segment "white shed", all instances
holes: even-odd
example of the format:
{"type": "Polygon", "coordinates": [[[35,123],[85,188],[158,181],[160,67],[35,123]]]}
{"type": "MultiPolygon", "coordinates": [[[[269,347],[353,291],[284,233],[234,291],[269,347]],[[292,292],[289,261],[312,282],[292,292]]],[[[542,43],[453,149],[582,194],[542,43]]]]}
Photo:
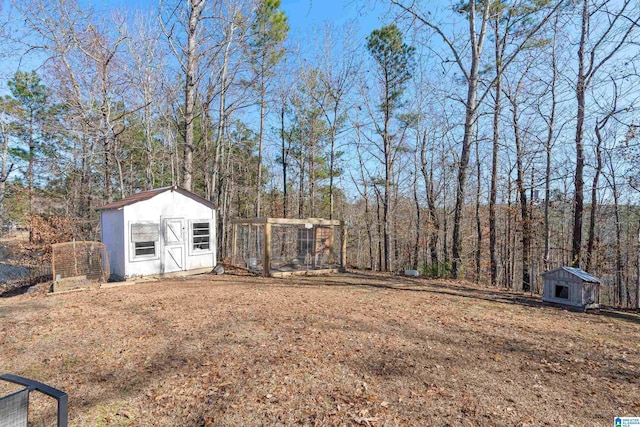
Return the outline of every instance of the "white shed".
{"type": "Polygon", "coordinates": [[[597,308],[599,301],[599,291],[601,280],[581,269],[563,266],[563,267],[543,273],[544,281],[543,301],[555,303],[577,307],[585,309],[590,308],[597,308]]]}
{"type": "Polygon", "coordinates": [[[216,213],[213,203],[189,191],[173,186],[141,192],[124,199],[103,206],[97,209],[101,212],[101,236],[108,253],[112,280],[123,280],[130,277],[161,274],[184,271],[199,272],[210,270],[216,265],[216,213]]]}

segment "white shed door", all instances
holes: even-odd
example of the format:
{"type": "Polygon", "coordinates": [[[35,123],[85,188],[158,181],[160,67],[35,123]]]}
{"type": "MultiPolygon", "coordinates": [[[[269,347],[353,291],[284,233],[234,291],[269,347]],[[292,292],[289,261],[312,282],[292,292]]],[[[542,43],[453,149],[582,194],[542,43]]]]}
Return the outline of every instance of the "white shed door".
{"type": "Polygon", "coordinates": [[[186,270],[185,269],[185,247],[184,228],[185,220],[177,218],[168,218],[164,220],[164,227],[163,234],[164,238],[163,261],[163,272],[166,273],[186,270]]]}

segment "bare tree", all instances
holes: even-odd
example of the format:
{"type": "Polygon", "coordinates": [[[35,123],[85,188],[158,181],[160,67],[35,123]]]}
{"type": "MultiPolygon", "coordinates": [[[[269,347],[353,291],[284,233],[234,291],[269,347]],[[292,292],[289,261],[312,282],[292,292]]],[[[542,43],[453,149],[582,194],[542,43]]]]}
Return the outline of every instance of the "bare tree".
{"type": "Polygon", "coordinates": [[[261,206],[263,154],[265,118],[267,109],[266,100],[269,85],[275,66],[286,52],[282,45],[287,36],[289,28],[287,22],[287,18],[283,11],[279,10],[280,6],[280,0],[258,0],[255,16],[250,32],[250,52],[249,57],[255,77],[255,85],[259,98],[258,103],[260,109],[258,143],[258,161],[256,179],[256,216],[261,216],[261,206]]]}
{"type": "Polygon", "coordinates": [[[97,91],[99,95],[99,111],[100,119],[97,125],[97,130],[103,149],[104,199],[109,204],[113,199],[112,172],[111,160],[115,160],[118,167],[121,197],[126,197],[123,181],[123,174],[121,166],[117,158],[116,149],[117,139],[124,129],[122,121],[127,112],[123,111],[114,111],[113,97],[114,73],[118,59],[116,55],[120,46],[124,42],[126,37],[123,28],[123,21],[115,22],[117,30],[112,39],[111,34],[107,34],[104,28],[94,23],[87,25],[85,33],[72,33],[77,47],[95,66],[97,91]]]}
{"type": "Polygon", "coordinates": [[[514,135],[514,141],[516,152],[516,187],[519,199],[522,228],[522,247],[521,251],[522,271],[522,288],[525,292],[530,290],[531,285],[530,262],[532,236],[532,228],[530,207],[527,200],[527,193],[525,185],[524,145],[522,128],[521,130],[519,103],[520,105],[519,91],[524,85],[529,69],[527,68],[514,85],[505,91],[507,97],[511,105],[512,119],[512,127],[514,135]]]}
{"type": "Polygon", "coordinates": [[[578,46],[578,66],[575,93],[577,104],[576,129],[575,136],[576,161],[574,183],[574,212],[572,238],[571,264],[576,267],[580,266],[581,259],[584,200],[584,142],[583,138],[585,117],[586,95],[588,89],[598,71],[620,51],[637,28],[640,20],[640,12],[635,1],[625,0],[620,4],[605,0],[599,2],[591,0],[582,0],[581,9],[580,40],[578,46]]]}
{"type": "Polygon", "coordinates": [[[160,0],[160,23],[162,30],[168,41],[169,45],[177,60],[184,75],[184,108],[183,117],[184,125],[183,142],[182,187],[192,191],[193,178],[194,131],[197,99],[196,95],[197,87],[202,77],[202,73],[198,66],[202,59],[207,44],[203,37],[202,23],[204,18],[204,12],[207,0],[178,0],[173,4],[160,0]]]}
{"type": "Polygon", "coordinates": [[[550,109],[548,114],[540,114],[545,122],[547,128],[546,139],[544,143],[545,149],[545,180],[544,213],[544,251],[543,260],[545,272],[550,269],[550,255],[551,233],[550,214],[552,150],[556,132],[556,119],[557,97],[558,73],[557,44],[558,33],[559,13],[554,19],[553,31],[553,35],[551,43],[551,54],[550,58],[551,74],[551,79],[548,85],[550,96],[550,109]]]}
{"type": "Polygon", "coordinates": [[[596,160],[594,175],[593,174],[591,189],[591,200],[586,257],[586,262],[585,267],[587,271],[590,271],[593,264],[593,260],[595,253],[595,237],[596,217],[598,209],[598,199],[599,179],[602,172],[603,164],[602,152],[603,138],[602,132],[611,118],[621,111],[618,110],[618,103],[619,91],[616,81],[612,78],[613,90],[612,88],[613,98],[611,106],[602,119],[597,119],[594,126],[594,131],[596,138],[595,154],[596,160]]]}
{"type": "MultiPolygon", "coordinates": [[[[492,11],[493,5],[490,0],[485,0],[478,4],[474,1],[465,2],[457,10],[464,15],[468,25],[468,36],[459,43],[445,32],[444,28],[432,19],[429,13],[422,10],[416,2],[409,4],[401,0],[391,0],[392,4],[398,6],[405,16],[410,16],[413,20],[425,26],[439,36],[453,56],[451,60],[456,64],[463,75],[467,91],[466,98],[462,101],[465,108],[464,129],[458,171],[454,214],[452,256],[452,275],[455,279],[459,276],[461,264],[461,230],[467,178],[473,134],[473,127],[477,118],[478,107],[489,92],[497,77],[478,95],[479,77],[487,28],[492,11]]],[[[503,73],[536,33],[537,33],[560,6],[561,2],[556,2],[555,6],[546,9],[534,23],[526,28],[516,45],[504,59],[501,64],[501,69],[503,73]]]]}
{"type": "Polygon", "coordinates": [[[210,169],[211,179],[210,199],[219,204],[222,197],[221,171],[224,166],[223,162],[225,147],[224,135],[228,118],[237,107],[233,103],[229,103],[229,93],[234,80],[241,67],[241,61],[232,62],[235,53],[241,49],[246,32],[246,17],[242,10],[241,5],[229,2],[226,7],[226,17],[223,21],[223,32],[224,36],[221,44],[222,48],[221,57],[218,61],[219,65],[213,68],[220,71],[211,71],[215,74],[219,87],[216,132],[213,144],[214,154],[210,169]]]}
{"type": "Polygon", "coordinates": [[[335,29],[329,26],[325,26],[323,36],[323,48],[320,60],[320,68],[319,79],[323,89],[322,93],[326,100],[314,99],[315,103],[322,109],[323,115],[329,127],[329,219],[333,218],[335,206],[334,196],[335,188],[334,181],[337,175],[336,164],[338,159],[336,149],[337,138],[345,123],[348,106],[346,102],[356,80],[353,76],[360,70],[355,49],[349,41],[355,39],[350,28],[345,29],[345,33],[342,42],[343,47],[339,57],[335,57],[335,29]]]}
{"type": "Polygon", "coordinates": [[[134,18],[132,31],[127,31],[126,42],[128,54],[131,58],[128,71],[128,79],[135,84],[131,86],[139,95],[142,108],[142,118],[144,130],[145,174],[145,188],[149,190],[155,187],[154,160],[156,154],[154,144],[155,133],[154,128],[154,119],[159,109],[159,104],[157,100],[162,98],[161,86],[165,64],[164,53],[160,45],[160,32],[158,26],[152,25],[152,21],[139,14],[134,18]]]}

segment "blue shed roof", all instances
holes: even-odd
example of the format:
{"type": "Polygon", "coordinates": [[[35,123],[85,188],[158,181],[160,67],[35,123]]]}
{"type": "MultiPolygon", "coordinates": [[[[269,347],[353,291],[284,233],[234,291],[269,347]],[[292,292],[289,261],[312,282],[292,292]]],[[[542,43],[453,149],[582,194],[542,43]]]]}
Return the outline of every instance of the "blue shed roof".
{"type": "Polygon", "coordinates": [[[550,273],[560,270],[564,270],[586,282],[601,283],[601,280],[579,268],[567,267],[569,266],[563,266],[561,268],[543,273],[543,276],[550,273]]]}

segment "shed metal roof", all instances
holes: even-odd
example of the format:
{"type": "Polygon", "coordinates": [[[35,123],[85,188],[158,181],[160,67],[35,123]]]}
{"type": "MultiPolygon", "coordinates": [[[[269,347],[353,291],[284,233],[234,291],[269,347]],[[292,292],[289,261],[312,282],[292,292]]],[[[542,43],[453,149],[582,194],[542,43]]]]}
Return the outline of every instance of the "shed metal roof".
{"type": "Polygon", "coordinates": [[[586,282],[601,283],[600,279],[590,274],[579,268],[569,267],[564,265],[563,267],[543,273],[542,276],[561,270],[563,270],[577,277],[586,282]]]}
{"type": "Polygon", "coordinates": [[[211,202],[189,191],[177,186],[169,186],[141,192],[135,194],[123,199],[105,205],[96,209],[99,210],[105,210],[120,209],[126,206],[142,201],[150,199],[159,194],[169,191],[175,191],[193,199],[205,205],[210,208],[215,209],[215,205],[211,202]]]}

